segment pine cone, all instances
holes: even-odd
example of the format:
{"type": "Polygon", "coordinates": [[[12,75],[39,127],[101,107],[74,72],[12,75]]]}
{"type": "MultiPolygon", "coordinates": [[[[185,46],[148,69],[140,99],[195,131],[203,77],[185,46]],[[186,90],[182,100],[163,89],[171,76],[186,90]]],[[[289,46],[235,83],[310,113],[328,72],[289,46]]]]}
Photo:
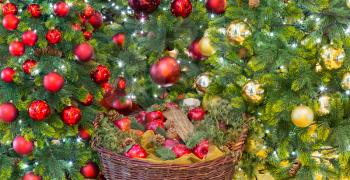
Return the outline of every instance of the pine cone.
{"type": "Polygon", "coordinates": [[[178,138],[178,135],[174,127],[172,127],[168,129],[166,135],[166,137],[170,139],[174,139],[178,138]]]}
{"type": "Polygon", "coordinates": [[[107,116],[109,121],[113,121],[119,118],[120,116],[120,114],[115,110],[111,110],[107,112],[107,116]]]}
{"type": "Polygon", "coordinates": [[[152,140],[152,141],[156,146],[160,146],[164,144],[165,140],[165,139],[166,138],[161,135],[158,134],[154,136],[152,140]]]}
{"type": "Polygon", "coordinates": [[[250,8],[257,8],[260,4],[260,0],[249,0],[249,4],[248,2],[250,8]]]}
{"type": "Polygon", "coordinates": [[[292,167],[289,169],[288,174],[290,177],[295,177],[300,168],[301,168],[302,164],[299,162],[301,161],[295,160],[293,163],[292,167]]]}
{"type": "Polygon", "coordinates": [[[130,138],[126,138],[123,143],[122,145],[123,147],[124,148],[130,145],[132,145],[136,143],[134,139],[130,138]]]}
{"type": "Polygon", "coordinates": [[[94,128],[97,129],[99,126],[100,122],[104,117],[104,113],[98,113],[93,123],[94,128]]]}

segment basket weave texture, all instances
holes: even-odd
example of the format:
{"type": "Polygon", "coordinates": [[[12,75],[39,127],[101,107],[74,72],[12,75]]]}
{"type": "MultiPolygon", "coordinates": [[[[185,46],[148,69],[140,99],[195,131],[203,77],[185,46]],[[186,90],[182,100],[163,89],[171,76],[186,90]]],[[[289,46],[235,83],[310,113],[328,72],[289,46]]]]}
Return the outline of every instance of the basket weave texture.
{"type": "Polygon", "coordinates": [[[102,147],[96,147],[93,140],[92,147],[98,152],[103,169],[104,177],[109,180],[232,180],[234,172],[234,168],[241,159],[245,143],[248,133],[248,125],[244,125],[239,138],[236,143],[231,146],[232,156],[228,155],[211,161],[202,162],[186,165],[153,163],[137,159],[131,159],[122,155],[120,155],[102,147]]]}

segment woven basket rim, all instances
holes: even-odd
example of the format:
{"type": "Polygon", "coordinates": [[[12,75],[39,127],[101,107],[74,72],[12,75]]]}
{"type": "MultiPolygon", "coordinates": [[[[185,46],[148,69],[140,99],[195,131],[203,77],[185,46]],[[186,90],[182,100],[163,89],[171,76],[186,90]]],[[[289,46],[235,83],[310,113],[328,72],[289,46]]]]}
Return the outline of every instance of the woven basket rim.
{"type": "Polygon", "coordinates": [[[97,147],[93,146],[93,149],[99,152],[100,153],[106,154],[106,153],[110,154],[113,158],[118,159],[119,159],[122,161],[127,161],[131,163],[142,165],[149,166],[151,165],[152,167],[159,168],[159,167],[168,168],[172,167],[173,168],[183,168],[185,167],[192,168],[204,166],[214,163],[221,162],[225,162],[229,161],[234,162],[234,158],[230,155],[225,155],[221,157],[212,160],[201,162],[197,162],[190,164],[178,164],[162,163],[150,162],[146,160],[134,158],[129,158],[123,155],[121,155],[110,150],[103,148],[105,147],[99,146],[97,147]]]}

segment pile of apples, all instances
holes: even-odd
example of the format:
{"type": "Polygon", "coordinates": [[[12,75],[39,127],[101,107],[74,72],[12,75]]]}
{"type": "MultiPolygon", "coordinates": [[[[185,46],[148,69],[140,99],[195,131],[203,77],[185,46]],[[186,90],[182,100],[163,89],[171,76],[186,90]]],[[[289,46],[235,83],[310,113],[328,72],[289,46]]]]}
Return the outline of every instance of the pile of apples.
{"type": "MultiPolygon", "coordinates": [[[[208,152],[209,146],[209,141],[206,139],[204,139],[193,148],[192,149],[188,148],[180,138],[171,139],[167,137],[164,143],[163,147],[171,150],[176,156],[177,159],[184,155],[192,153],[201,159],[205,158],[208,152]]],[[[146,130],[151,130],[155,133],[158,128],[166,129],[165,125],[166,119],[161,111],[158,110],[150,112],[144,111],[139,112],[135,117],[136,121],[144,126],[146,130]]],[[[143,135],[143,131],[131,129],[132,122],[130,117],[126,116],[121,118],[114,121],[114,125],[118,128],[123,132],[132,131],[141,136],[143,135]]],[[[144,148],[139,144],[133,144],[131,148],[126,151],[124,155],[130,158],[147,158],[148,155],[144,148]]],[[[189,110],[187,116],[192,121],[202,121],[205,117],[205,113],[204,109],[200,107],[196,107],[189,110]]]]}

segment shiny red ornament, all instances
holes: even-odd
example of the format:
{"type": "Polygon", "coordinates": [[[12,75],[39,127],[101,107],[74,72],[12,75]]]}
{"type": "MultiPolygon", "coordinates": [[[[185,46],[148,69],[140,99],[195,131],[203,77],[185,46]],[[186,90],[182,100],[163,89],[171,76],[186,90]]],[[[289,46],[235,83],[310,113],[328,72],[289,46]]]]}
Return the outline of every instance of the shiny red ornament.
{"type": "Polygon", "coordinates": [[[117,82],[117,88],[121,90],[125,90],[126,88],[127,83],[125,78],[121,77],[118,77],[117,82]]]}
{"type": "Polygon", "coordinates": [[[14,121],[17,117],[18,115],[18,111],[14,104],[13,104],[9,102],[5,103],[4,103],[0,105],[0,121],[4,122],[5,123],[10,123],[14,121]]]}
{"type": "Polygon", "coordinates": [[[12,31],[17,29],[18,25],[20,21],[17,16],[13,15],[14,14],[11,14],[7,15],[4,17],[2,22],[5,29],[12,31]]]}
{"type": "Polygon", "coordinates": [[[22,66],[23,72],[27,74],[31,74],[31,69],[34,68],[37,64],[38,63],[34,60],[32,59],[28,59],[24,62],[23,62],[22,66]]]}
{"type": "Polygon", "coordinates": [[[93,179],[97,177],[100,171],[98,165],[96,163],[92,162],[88,162],[85,166],[81,167],[80,172],[85,178],[93,179]]]}
{"type": "Polygon", "coordinates": [[[94,28],[98,28],[102,26],[103,22],[103,18],[101,14],[97,12],[89,18],[89,22],[94,28]]]}
{"type": "Polygon", "coordinates": [[[160,0],[128,0],[129,5],[134,11],[147,13],[151,13],[157,9],[157,8],[160,4],[160,0]]]}
{"type": "Polygon", "coordinates": [[[60,2],[55,3],[53,8],[54,10],[55,15],[61,17],[65,17],[69,14],[70,8],[68,4],[62,1],[58,1],[60,2]]]}
{"type": "Polygon", "coordinates": [[[226,0],[207,0],[206,3],[206,7],[208,11],[216,14],[221,14],[225,12],[226,7],[227,3],[226,0]]]}
{"type": "Polygon", "coordinates": [[[134,144],[125,154],[126,157],[133,158],[146,158],[148,154],[147,153],[145,150],[142,146],[138,144],[134,144]]]}
{"type": "Polygon", "coordinates": [[[122,47],[124,44],[125,38],[125,34],[123,33],[119,33],[115,34],[112,38],[114,43],[117,44],[117,45],[122,47]]]}
{"type": "Polygon", "coordinates": [[[164,87],[168,87],[171,86],[179,80],[181,72],[180,71],[180,66],[174,58],[170,57],[164,57],[159,60],[159,61],[152,65],[150,72],[151,77],[154,82],[164,87]]]}
{"type": "Polygon", "coordinates": [[[84,38],[87,40],[88,40],[92,39],[93,35],[93,33],[89,31],[85,31],[87,30],[83,31],[84,38]]]}
{"type": "Polygon", "coordinates": [[[159,128],[160,128],[164,129],[165,127],[164,122],[161,120],[153,120],[151,121],[146,124],[146,128],[147,130],[151,130],[155,131],[159,128]]]}
{"type": "Polygon", "coordinates": [[[22,178],[22,180],[42,180],[42,177],[38,175],[35,175],[34,172],[27,172],[22,178]]]}
{"type": "Polygon", "coordinates": [[[90,93],[88,93],[85,98],[85,99],[80,102],[85,106],[88,106],[92,104],[94,99],[94,96],[90,93]]]}
{"type": "Polygon", "coordinates": [[[198,158],[203,159],[208,154],[209,148],[209,141],[204,139],[205,140],[203,140],[193,148],[193,152],[198,158]]]}
{"type": "Polygon", "coordinates": [[[176,145],[171,148],[171,149],[176,156],[176,158],[178,158],[184,155],[192,153],[191,152],[185,145],[181,144],[176,144],[176,145]]]}
{"type": "Polygon", "coordinates": [[[93,7],[89,5],[87,5],[83,12],[83,16],[86,18],[90,18],[91,16],[95,14],[95,11],[93,7]]]}
{"type": "Polygon", "coordinates": [[[201,61],[202,60],[206,59],[206,55],[205,57],[200,51],[199,45],[200,39],[195,39],[197,40],[194,40],[188,48],[189,55],[192,59],[201,61]]]}
{"type": "Polygon", "coordinates": [[[100,85],[103,90],[103,93],[106,94],[110,94],[111,93],[113,89],[112,85],[108,82],[104,82],[106,83],[101,83],[100,85]]]}
{"type": "Polygon", "coordinates": [[[51,111],[49,106],[45,101],[41,100],[34,100],[30,105],[28,109],[29,116],[32,120],[37,121],[43,121],[49,116],[51,111]]]}
{"type": "Polygon", "coordinates": [[[193,121],[199,121],[204,120],[205,114],[205,112],[203,108],[199,107],[191,109],[188,113],[188,118],[193,121]]]}
{"type": "Polygon", "coordinates": [[[92,57],[94,53],[94,49],[90,44],[85,42],[80,44],[75,47],[74,52],[76,59],[78,59],[80,61],[85,62],[91,60],[92,57]]]}
{"type": "Polygon", "coordinates": [[[38,4],[30,4],[27,9],[28,13],[31,14],[32,17],[37,18],[41,16],[40,5],[38,4]]]}
{"type": "Polygon", "coordinates": [[[98,84],[104,83],[109,81],[110,76],[110,72],[108,68],[107,67],[102,65],[98,65],[95,71],[94,70],[91,74],[92,79],[98,84]]]}
{"type": "Polygon", "coordinates": [[[36,43],[38,39],[38,37],[35,31],[29,30],[25,31],[22,35],[22,41],[24,45],[30,46],[34,46],[36,43]]]}
{"type": "Polygon", "coordinates": [[[83,128],[79,128],[78,134],[81,139],[88,141],[91,139],[91,135],[89,131],[88,130],[83,128]]]}
{"type": "Polygon", "coordinates": [[[125,111],[129,111],[132,110],[133,104],[132,100],[128,99],[116,99],[112,102],[112,106],[111,107],[118,111],[118,112],[124,114],[121,112],[125,111]]]}
{"type": "Polygon", "coordinates": [[[81,110],[78,108],[74,106],[67,106],[69,107],[65,107],[61,114],[61,118],[65,124],[69,125],[67,126],[72,126],[78,124],[81,119],[82,115],[81,114],[81,110]]]}
{"type": "Polygon", "coordinates": [[[2,81],[6,82],[7,83],[12,83],[14,79],[16,73],[14,69],[10,67],[8,67],[4,68],[1,72],[1,77],[2,81]]]}
{"type": "Polygon", "coordinates": [[[146,116],[147,112],[145,111],[140,111],[136,117],[135,117],[138,123],[145,124],[146,122],[146,116]]]}
{"type": "Polygon", "coordinates": [[[184,18],[188,17],[191,14],[192,10],[192,5],[190,0],[173,0],[173,2],[171,4],[171,11],[174,16],[178,17],[180,16],[184,18]]]}
{"type": "Polygon", "coordinates": [[[38,175],[35,175],[34,172],[27,172],[22,178],[22,180],[42,180],[42,177],[38,175]]]}
{"type": "Polygon", "coordinates": [[[114,120],[114,125],[122,131],[127,131],[131,129],[131,121],[128,117],[125,117],[118,119],[115,121],[114,120]]]}
{"type": "Polygon", "coordinates": [[[25,47],[24,43],[17,40],[16,40],[12,42],[11,42],[9,46],[9,51],[12,56],[18,56],[16,57],[22,56],[25,52],[25,47]]]}
{"type": "Polygon", "coordinates": [[[14,4],[9,2],[9,3],[4,4],[2,7],[2,14],[5,16],[10,14],[15,15],[17,14],[18,10],[17,6],[14,4]]]}
{"type": "Polygon", "coordinates": [[[52,44],[56,44],[60,42],[62,38],[62,34],[60,30],[56,29],[50,29],[46,34],[46,38],[49,43],[52,44]]]}
{"type": "Polygon", "coordinates": [[[164,116],[162,112],[160,111],[151,111],[153,112],[148,112],[146,113],[146,117],[145,117],[148,122],[155,120],[165,121],[164,120],[164,116]]]}
{"type": "Polygon", "coordinates": [[[34,148],[34,145],[32,141],[28,140],[27,140],[22,136],[16,136],[16,137],[13,141],[13,148],[16,153],[20,155],[27,155],[31,154],[34,148]]]}
{"type": "Polygon", "coordinates": [[[44,76],[43,82],[44,88],[48,91],[53,93],[57,92],[63,88],[64,84],[64,77],[58,73],[56,72],[51,72],[44,76]]]}

